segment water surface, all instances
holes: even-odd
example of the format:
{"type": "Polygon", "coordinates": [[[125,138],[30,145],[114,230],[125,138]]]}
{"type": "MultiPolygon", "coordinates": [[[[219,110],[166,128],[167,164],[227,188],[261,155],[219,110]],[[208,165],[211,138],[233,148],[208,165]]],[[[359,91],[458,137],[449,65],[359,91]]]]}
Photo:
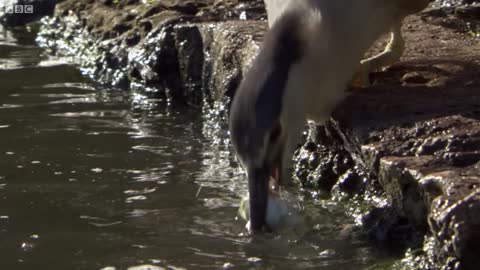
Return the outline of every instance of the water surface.
{"type": "Polygon", "coordinates": [[[0,269],[100,269],[110,265],[122,270],[131,266],[149,264],[172,268],[201,269],[233,268],[238,269],[362,269],[386,258],[377,249],[353,237],[338,236],[348,217],[327,201],[314,200],[307,196],[301,198],[311,221],[311,229],[302,237],[271,235],[253,240],[244,230],[244,223],[235,220],[239,199],[245,192],[245,176],[239,171],[229,148],[204,135],[204,122],[198,110],[168,108],[162,100],[149,99],[139,94],[130,94],[112,89],[105,89],[86,79],[69,60],[52,57],[34,44],[34,34],[24,29],[11,32],[0,30],[0,269]]]}

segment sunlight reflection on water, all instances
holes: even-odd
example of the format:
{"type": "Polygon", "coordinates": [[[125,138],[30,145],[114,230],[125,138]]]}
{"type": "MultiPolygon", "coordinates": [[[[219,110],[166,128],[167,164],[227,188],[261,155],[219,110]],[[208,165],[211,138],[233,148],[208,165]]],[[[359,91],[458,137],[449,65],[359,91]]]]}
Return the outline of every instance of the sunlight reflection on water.
{"type": "MultiPolygon", "coordinates": [[[[376,258],[370,247],[363,242],[338,239],[338,233],[345,219],[340,211],[334,211],[307,197],[301,199],[315,225],[303,238],[286,235],[268,235],[253,238],[246,233],[244,222],[235,219],[240,199],[246,192],[245,176],[238,166],[229,146],[228,134],[222,122],[207,122],[197,110],[185,109],[172,110],[163,100],[152,99],[138,93],[128,94],[103,88],[77,75],[76,68],[51,59],[35,47],[16,44],[15,33],[0,34],[0,74],[11,74],[9,68],[13,66],[17,69],[14,76],[1,77],[0,94],[0,208],[1,269],[69,269],[77,267],[88,269],[100,269],[107,266],[115,266],[119,269],[148,263],[168,267],[173,265],[192,269],[233,267],[241,269],[255,268],[316,269],[358,269],[359,265],[367,265],[376,258]]],[[[210,114],[220,116],[226,109],[219,104],[210,114]]]]}

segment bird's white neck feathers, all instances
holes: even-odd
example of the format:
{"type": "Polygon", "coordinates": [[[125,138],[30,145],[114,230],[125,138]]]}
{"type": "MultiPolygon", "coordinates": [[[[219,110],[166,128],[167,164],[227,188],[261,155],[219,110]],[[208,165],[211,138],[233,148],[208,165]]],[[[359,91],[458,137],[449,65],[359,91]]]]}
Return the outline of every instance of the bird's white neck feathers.
{"type": "MultiPolygon", "coordinates": [[[[289,77],[282,100],[283,107],[281,117],[282,126],[286,126],[287,138],[282,164],[286,167],[295,148],[305,124],[305,120],[309,119],[321,124],[330,117],[331,112],[340,101],[345,97],[347,85],[352,78],[365,52],[380,35],[385,32],[395,19],[395,0],[265,0],[270,27],[274,25],[284,18],[286,13],[293,13],[297,19],[296,33],[302,42],[302,58],[290,67],[289,77]]],[[[278,27],[273,31],[281,31],[278,27]]]]}

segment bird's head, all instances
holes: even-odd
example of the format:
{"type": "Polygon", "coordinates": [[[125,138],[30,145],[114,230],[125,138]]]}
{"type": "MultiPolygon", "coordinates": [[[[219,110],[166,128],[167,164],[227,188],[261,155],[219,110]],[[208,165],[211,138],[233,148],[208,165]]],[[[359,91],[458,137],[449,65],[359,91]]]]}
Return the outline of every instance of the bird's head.
{"type": "Polygon", "coordinates": [[[265,221],[267,209],[267,202],[268,198],[282,182],[281,178],[285,176],[284,170],[286,164],[284,164],[285,146],[292,139],[288,136],[291,125],[283,115],[285,111],[285,106],[290,106],[295,104],[285,104],[285,97],[291,69],[302,58],[302,42],[299,32],[299,16],[295,12],[283,16],[267,33],[259,53],[237,91],[233,99],[230,114],[230,134],[237,156],[248,173],[248,185],[250,205],[250,230],[256,232],[267,228],[265,221]]]}

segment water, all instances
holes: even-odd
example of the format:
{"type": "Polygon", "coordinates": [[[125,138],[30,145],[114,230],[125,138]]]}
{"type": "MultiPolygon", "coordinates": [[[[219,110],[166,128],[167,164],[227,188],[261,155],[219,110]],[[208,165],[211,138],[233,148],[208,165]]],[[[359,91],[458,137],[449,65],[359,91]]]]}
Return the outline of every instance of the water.
{"type": "Polygon", "coordinates": [[[302,238],[282,235],[253,238],[245,233],[244,223],[235,219],[240,198],[245,192],[245,178],[237,168],[229,147],[213,144],[213,138],[206,138],[202,133],[204,122],[197,110],[168,108],[163,101],[99,87],[81,75],[77,68],[64,59],[53,58],[34,45],[34,34],[22,29],[13,33],[0,30],[0,269],[100,269],[111,265],[120,269],[143,264],[150,264],[173,268],[202,269],[232,268],[237,269],[360,269],[391,258],[355,237],[344,237],[339,234],[349,218],[344,216],[342,209],[306,196],[302,197],[312,227],[302,238]]]}

